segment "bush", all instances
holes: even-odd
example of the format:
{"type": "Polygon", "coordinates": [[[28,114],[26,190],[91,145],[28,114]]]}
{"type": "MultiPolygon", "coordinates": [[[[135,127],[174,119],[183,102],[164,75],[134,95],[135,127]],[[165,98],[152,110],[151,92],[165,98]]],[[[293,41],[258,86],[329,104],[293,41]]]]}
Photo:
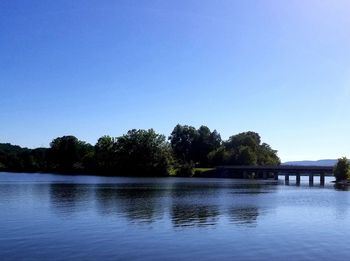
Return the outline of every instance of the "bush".
{"type": "Polygon", "coordinates": [[[338,161],[334,168],[334,175],[336,179],[336,181],[339,181],[349,179],[350,175],[350,165],[348,159],[345,157],[338,159],[338,161]]]}

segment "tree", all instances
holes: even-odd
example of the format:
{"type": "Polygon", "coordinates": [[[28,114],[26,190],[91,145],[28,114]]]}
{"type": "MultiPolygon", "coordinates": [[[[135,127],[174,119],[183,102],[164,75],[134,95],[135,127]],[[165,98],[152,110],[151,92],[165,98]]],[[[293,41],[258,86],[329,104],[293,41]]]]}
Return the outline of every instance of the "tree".
{"type": "Polygon", "coordinates": [[[48,150],[47,148],[41,148],[33,149],[23,148],[19,146],[9,144],[9,143],[4,144],[0,143],[0,162],[1,168],[5,170],[18,171],[30,171],[28,172],[37,171],[48,171],[48,164],[47,160],[48,160],[47,154],[48,150]]]}
{"type": "Polygon", "coordinates": [[[53,140],[50,144],[50,154],[51,160],[54,165],[54,168],[60,171],[69,171],[82,169],[83,165],[82,160],[85,155],[93,151],[93,146],[89,144],[79,140],[73,136],[62,136],[64,137],[59,137],[53,140]]]}
{"type": "Polygon", "coordinates": [[[179,163],[183,165],[190,165],[207,166],[209,163],[208,154],[213,151],[219,148],[221,144],[221,138],[219,133],[215,129],[213,132],[206,126],[201,126],[198,130],[191,126],[183,125],[176,125],[169,138],[174,153],[179,163]]]}
{"type": "Polygon", "coordinates": [[[47,148],[37,148],[30,151],[33,158],[34,170],[39,171],[47,171],[49,167],[48,158],[48,153],[49,149],[47,148]]]}
{"type": "Polygon", "coordinates": [[[119,174],[124,175],[149,176],[163,176],[168,175],[168,171],[171,159],[170,147],[164,135],[157,134],[153,129],[145,130],[140,130],[132,129],[126,134],[120,137],[118,137],[115,145],[116,151],[117,169],[118,167],[119,174]]]}
{"type": "Polygon", "coordinates": [[[23,161],[21,157],[22,154],[23,156],[23,152],[27,151],[29,149],[23,148],[19,147],[21,146],[12,145],[8,143],[3,143],[5,144],[0,144],[0,161],[3,167],[3,169],[19,171],[23,170],[23,161]]]}
{"type": "Polygon", "coordinates": [[[199,165],[203,167],[208,165],[209,160],[208,158],[208,154],[212,151],[218,149],[221,144],[221,140],[220,133],[219,135],[215,129],[212,133],[210,130],[207,126],[201,126],[197,131],[198,135],[196,137],[194,141],[192,151],[193,149],[193,160],[199,165]]]}
{"type": "Polygon", "coordinates": [[[259,146],[257,160],[258,165],[267,165],[272,166],[279,165],[282,163],[277,155],[277,150],[273,150],[269,144],[264,143],[259,146]]]}
{"type": "Polygon", "coordinates": [[[268,144],[264,143],[261,144],[261,138],[259,134],[255,132],[250,131],[231,136],[224,144],[226,150],[228,155],[227,160],[227,164],[240,165],[280,165],[280,160],[277,155],[277,151],[272,149],[268,144]]]}
{"type": "Polygon", "coordinates": [[[178,161],[183,164],[188,163],[195,160],[194,153],[194,144],[197,139],[199,135],[197,130],[194,127],[186,125],[183,126],[179,124],[177,125],[176,125],[169,138],[171,145],[173,151],[178,161]]]}
{"type": "Polygon", "coordinates": [[[228,164],[230,156],[230,154],[223,145],[218,148],[212,151],[208,154],[208,157],[209,165],[213,166],[226,165],[228,164]]]}
{"type": "Polygon", "coordinates": [[[236,148],[240,146],[247,146],[254,150],[257,150],[261,142],[261,139],[259,134],[255,132],[249,131],[247,132],[243,132],[233,136],[229,137],[229,140],[225,143],[227,148],[231,149],[236,148]]]}
{"type": "Polygon", "coordinates": [[[345,157],[343,157],[339,159],[334,168],[334,175],[336,179],[336,181],[340,181],[345,180],[350,178],[350,165],[348,159],[345,157]]]}
{"type": "Polygon", "coordinates": [[[98,141],[95,146],[95,157],[98,168],[104,171],[112,171],[116,166],[116,138],[111,137],[106,135],[98,139],[98,141]]]}
{"type": "Polygon", "coordinates": [[[257,165],[257,156],[253,149],[248,146],[240,146],[237,151],[236,155],[236,164],[239,165],[249,165],[254,166],[252,165],[257,165]]]}

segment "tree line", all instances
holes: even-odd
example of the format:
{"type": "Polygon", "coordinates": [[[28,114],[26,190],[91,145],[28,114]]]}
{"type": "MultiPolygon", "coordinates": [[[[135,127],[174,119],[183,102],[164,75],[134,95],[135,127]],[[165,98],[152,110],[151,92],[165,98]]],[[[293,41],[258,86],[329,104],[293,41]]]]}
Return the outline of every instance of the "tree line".
{"type": "Polygon", "coordinates": [[[0,170],[8,171],[76,173],[91,173],[105,175],[150,176],[161,176],[174,175],[185,176],[192,175],[195,168],[209,168],[221,165],[280,165],[280,160],[276,151],[267,144],[262,142],[259,134],[255,132],[245,132],[234,135],[223,141],[220,135],[216,130],[212,131],[206,126],[202,126],[197,129],[192,126],[177,124],[169,137],[156,133],[153,129],[145,130],[138,130],[134,129],[119,137],[103,136],[99,138],[96,144],[92,145],[73,136],[64,136],[53,139],[49,148],[28,149],[6,143],[0,144],[0,170]]]}

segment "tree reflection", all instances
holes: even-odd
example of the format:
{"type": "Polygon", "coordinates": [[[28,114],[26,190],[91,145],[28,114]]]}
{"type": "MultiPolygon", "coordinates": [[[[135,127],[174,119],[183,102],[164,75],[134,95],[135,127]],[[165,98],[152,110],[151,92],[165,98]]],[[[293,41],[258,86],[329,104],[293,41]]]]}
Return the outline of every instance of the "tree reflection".
{"type": "Polygon", "coordinates": [[[211,226],[216,225],[220,214],[218,207],[213,205],[202,205],[188,204],[190,205],[184,204],[173,204],[171,211],[171,216],[174,227],[199,226],[197,227],[206,226],[211,226]]]}
{"type": "Polygon", "coordinates": [[[254,194],[263,194],[271,192],[271,188],[264,186],[253,184],[246,186],[243,184],[238,185],[222,184],[186,184],[182,183],[168,184],[134,183],[122,183],[117,184],[96,184],[92,185],[74,184],[51,184],[49,188],[50,194],[50,202],[53,209],[58,213],[68,217],[74,213],[86,211],[89,208],[101,215],[119,219],[125,219],[129,222],[137,224],[148,224],[163,219],[169,219],[174,228],[185,227],[204,227],[215,226],[220,223],[220,218],[228,219],[231,224],[251,226],[257,224],[257,220],[260,213],[258,208],[260,197],[254,194]]]}
{"type": "Polygon", "coordinates": [[[163,213],[161,200],[165,190],[149,187],[133,185],[132,186],[126,187],[118,186],[120,187],[100,187],[96,189],[96,200],[100,214],[107,215],[114,215],[126,217],[129,221],[139,223],[150,223],[161,217],[162,213],[163,213]]]}
{"type": "Polygon", "coordinates": [[[334,183],[334,189],[338,191],[350,191],[350,186],[346,184],[344,185],[345,184],[340,184],[336,183],[335,185],[334,183]]]}
{"type": "Polygon", "coordinates": [[[230,220],[233,224],[249,226],[256,226],[257,222],[257,219],[259,215],[259,209],[256,207],[249,207],[245,208],[231,208],[229,212],[230,220]]]}
{"type": "Polygon", "coordinates": [[[66,216],[78,211],[82,211],[86,209],[85,206],[89,203],[90,197],[90,189],[85,186],[77,184],[50,184],[49,190],[51,206],[54,210],[66,216]]]}

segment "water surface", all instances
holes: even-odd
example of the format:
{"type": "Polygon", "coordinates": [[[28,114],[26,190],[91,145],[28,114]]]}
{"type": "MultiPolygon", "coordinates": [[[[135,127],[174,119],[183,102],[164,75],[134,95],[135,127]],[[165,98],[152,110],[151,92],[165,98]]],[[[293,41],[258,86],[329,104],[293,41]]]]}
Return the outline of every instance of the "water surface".
{"type": "Polygon", "coordinates": [[[0,260],[33,260],[37,261],[72,260],[228,260],[347,260],[350,249],[350,221],[349,210],[350,196],[349,192],[336,190],[328,177],[325,187],[320,187],[316,181],[310,188],[306,180],[296,187],[291,179],[289,187],[282,181],[257,181],[217,179],[155,178],[116,178],[85,176],[66,176],[43,174],[18,174],[0,173],[0,260]]]}

